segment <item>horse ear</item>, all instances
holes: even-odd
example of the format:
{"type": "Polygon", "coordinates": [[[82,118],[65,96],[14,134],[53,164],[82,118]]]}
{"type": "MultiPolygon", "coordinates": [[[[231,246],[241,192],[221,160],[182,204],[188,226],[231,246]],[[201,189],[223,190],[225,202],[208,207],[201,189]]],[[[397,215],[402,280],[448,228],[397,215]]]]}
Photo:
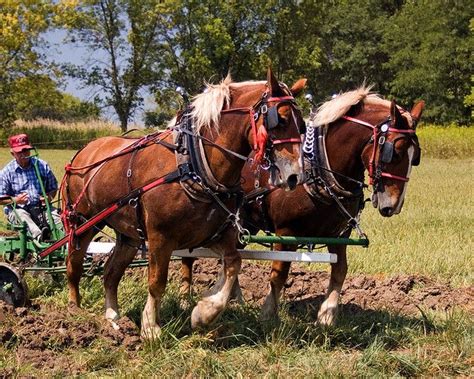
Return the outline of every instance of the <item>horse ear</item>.
{"type": "Polygon", "coordinates": [[[290,90],[293,96],[297,96],[305,87],[307,82],[307,79],[305,78],[301,78],[303,79],[299,79],[296,83],[294,83],[290,90]]]}
{"type": "Polygon", "coordinates": [[[282,92],[278,81],[274,75],[270,66],[267,71],[267,84],[271,95],[276,95],[282,92]]]}
{"type": "Polygon", "coordinates": [[[420,119],[425,106],[425,102],[424,101],[420,101],[415,104],[410,113],[414,121],[415,126],[419,121],[420,119]]]}
{"type": "Polygon", "coordinates": [[[398,109],[398,108],[395,101],[393,100],[392,99],[391,106],[391,111],[390,109],[391,114],[392,124],[394,128],[399,129],[404,129],[403,117],[398,109]]]}

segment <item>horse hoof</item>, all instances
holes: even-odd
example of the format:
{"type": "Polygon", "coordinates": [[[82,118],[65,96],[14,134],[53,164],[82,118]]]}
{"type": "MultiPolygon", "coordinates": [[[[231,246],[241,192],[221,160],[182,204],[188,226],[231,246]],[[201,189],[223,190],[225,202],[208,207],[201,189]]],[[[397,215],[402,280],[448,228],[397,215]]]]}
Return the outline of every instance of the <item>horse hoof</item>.
{"type": "Polygon", "coordinates": [[[106,312],[105,313],[105,318],[109,321],[116,321],[119,319],[119,315],[115,310],[111,308],[107,308],[106,312]]]}
{"type": "Polygon", "coordinates": [[[197,329],[202,328],[209,325],[217,319],[221,312],[218,311],[212,302],[204,300],[200,300],[194,308],[191,315],[191,326],[193,330],[197,329]]]}
{"type": "Polygon", "coordinates": [[[161,328],[158,326],[149,326],[151,327],[142,328],[141,332],[141,336],[142,340],[154,340],[159,338],[161,334],[161,328]]]}
{"type": "Polygon", "coordinates": [[[278,312],[278,308],[272,299],[269,300],[267,299],[261,309],[259,317],[259,320],[263,322],[277,320],[279,319],[278,312]]]}
{"type": "Polygon", "coordinates": [[[279,321],[279,316],[277,312],[272,313],[261,311],[259,317],[259,321],[262,322],[279,321]]]}
{"type": "Polygon", "coordinates": [[[75,303],[70,301],[68,304],[68,310],[71,312],[76,312],[80,310],[81,309],[80,306],[75,303]]]}
{"type": "Polygon", "coordinates": [[[314,324],[319,325],[325,327],[330,327],[334,325],[336,312],[333,308],[327,308],[327,309],[319,311],[316,323],[314,324]]]}

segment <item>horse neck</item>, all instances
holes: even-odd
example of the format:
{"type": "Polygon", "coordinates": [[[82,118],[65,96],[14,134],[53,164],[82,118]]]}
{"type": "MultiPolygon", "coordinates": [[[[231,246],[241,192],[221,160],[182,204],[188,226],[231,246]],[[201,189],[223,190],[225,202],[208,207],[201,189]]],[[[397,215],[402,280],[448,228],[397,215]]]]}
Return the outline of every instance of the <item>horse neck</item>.
{"type": "MultiPolygon", "coordinates": [[[[241,172],[245,161],[228,153],[216,147],[206,143],[204,149],[209,165],[216,180],[223,185],[231,187],[239,184],[241,172]]],[[[240,123],[233,117],[226,117],[230,122],[220,125],[220,132],[208,130],[204,131],[203,134],[217,145],[237,153],[246,157],[250,154],[250,148],[245,135],[246,126],[242,123],[243,117],[240,118],[240,123]]]]}
{"type": "MultiPolygon", "coordinates": [[[[371,135],[369,129],[362,127],[348,125],[347,122],[339,120],[330,126],[327,132],[326,139],[326,148],[330,166],[333,171],[360,181],[364,181],[364,172],[365,168],[362,159],[362,152],[371,135]]],[[[346,180],[340,176],[335,177],[345,189],[350,190],[355,188],[356,184],[346,180]]]]}
{"type": "MultiPolygon", "coordinates": [[[[365,168],[362,158],[362,153],[373,133],[371,128],[342,119],[340,119],[329,126],[328,132],[326,138],[326,143],[328,158],[332,169],[335,171],[353,178],[357,180],[363,181],[365,168]]],[[[355,107],[355,112],[350,116],[373,125],[376,125],[387,118],[390,112],[383,107],[371,105],[364,106],[362,103],[362,107],[355,107]]],[[[356,184],[347,182],[341,178],[341,184],[348,189],[352,188],[356,184]]]]}

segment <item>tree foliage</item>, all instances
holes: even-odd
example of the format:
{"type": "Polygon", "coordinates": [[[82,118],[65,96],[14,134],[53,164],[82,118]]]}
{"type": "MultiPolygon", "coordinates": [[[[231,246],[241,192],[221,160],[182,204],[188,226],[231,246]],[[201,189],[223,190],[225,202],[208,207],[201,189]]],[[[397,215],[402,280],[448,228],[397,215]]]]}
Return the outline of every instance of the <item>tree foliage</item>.
{"type": "Polygon", "coordinates": [[[270,63],[280,79],[289,84],[300,77],[307,77],[309,89],[319,102],[338,92],[352,89],[364,83],[375,85],[374,90],[397,101],[408,109],[417,99],[425,99],[427,106],[423,120],[440,123],[472,123],[472,107],[474,103],[473,48],[474,3],[464,0],[264,0],[62,0],[53,2],[8,0],[0,0],[0,116],[2,123],[26,112],[26,103],[39,108],[39,98],[61,107],[65,100],[55,84],[62,73],[56,66],[47,64],[37,46],[46,46],[41,34],[53,27],[68,27],[70,43],[87,47],[88,53],[84,63],[66,66],[66,72],[82,80],[83,85],[97,90],[96,98],[114,109],[124,131],[134,111],[142,106],[145,90],[153,93],[157,109],[147,114],[147,123],[161,122],[171,117],[181,102],[174,89],[179,86],[194,94],[202,91],[204,81],[218,81],[230,72],[235,80],[261,79],[270,63]]]}
{"type": "Polygon", "coordinates": [[[467,124],[471,115],[464,102],[472,90],[471,77],[474,68],[472,55],[474,44],[474,40],[469,28],[474,12],[474,3],[454,0],[429,0],[424,1],[407,1],[399,13],[392,17],[386,29],[384,47],[390,54],[385,66],[394,74],[389,84],[389,91],[407,104],[416,99],[423,99],[428,103],[424,118],[437,123],[445,123],[455,121],[467,124]]]}
{"type": "MultiPolygon", "coordinates": [[[[36,1],[0,0],[0,126],[6,130],[16,118],[43,111],[47,108],[51,109],[65,99],[58,89],[58,85],[53,78],[59,78],[62,74],[55,65],[48,62],[44,52],[48,45],[42,34],[47,31],[62,24],[67,20],[71,23],[72,15],[71,10],[75,6],[75,1],[62,1],[56,2],[36,1]]],[[[87,108],[87,104],[76,99],[82,106],[87,108]]],[[[56,113],[61,111],[56,109],[56,113]]]]}

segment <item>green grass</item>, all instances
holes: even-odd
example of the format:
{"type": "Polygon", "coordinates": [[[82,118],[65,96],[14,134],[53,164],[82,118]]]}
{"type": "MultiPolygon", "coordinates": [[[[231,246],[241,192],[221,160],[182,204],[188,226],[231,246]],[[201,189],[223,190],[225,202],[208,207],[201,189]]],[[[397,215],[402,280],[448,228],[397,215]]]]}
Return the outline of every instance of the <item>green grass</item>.
{"type": "MultiPolygon", "coordinates": [[[[280,377],[284,378],[331,377],[470,376],[472,372],[473,341],[472,336],[474,324],[468,315],[454,311],[449,313],[428,313],[418,317],[409,317],[382,311],[367,311],[355,314],[342,312],[336,327],[327,329],[313,325],[313,315],[289,313],[283,306],[280,324],[259,322],[257,305],[233,306],[225,312],[215,328],[206,333],[192,333],[189,326],[190,310],[181,309],[176,283],[171,283],[163,302],[162,313],[164,324],[160,338],[152,343],[144,343],[138,352],[128,352],[98,336],[89,347],[70,349],[50,341],[50,349],[58,359],[69,357],[73,359],[74,367],[82,367],[92,376],[108,376],[221,377],[280,377]]],[[[119,296],[122,312],[138,323],[140,313],[146,298],[145,280],[141,272],[135,272],[120,284],[119,296]]],[[[66,320],[74,325],[81,323],[93,325],[95,317],[101,317],[103,310],[102,284],[98,278],[82,281],[84,308],[98,316],[65,314],[66,320]]],[[[14,346],[1,346],[0,351],[0,369],[9,368],[14,376],[35,376],[45,374],[41,370],[26,366],[17,367],[14,346]]],[[[63,283],[56,286],[55,295],[40,296],[36,301],[53,303],[61,308],[66,304],[66,291],[63,283]]],[[[34,278],[30,283],[36,290],[53,287],[34,278]]],[[[56,376],[68,374],[51,370],[56,376]]]]}
{"type": "Polygon", "coordinates": [[[474,261],[471,256],[474,249],[474,186],[474,159],[445,160],[430,158],[425,158],[419,167],[413,169],[403,209],[400,214],[389,218],[384,218],[368,203],[362,215],[362,224],[371,241],[368,250],[354,247],[349,248],[349,258],[350,272],[381,273],[391,274],[400,273],[419,273],[440,279],[451,280],[453,284],[466,285],[474,283],[474,261]]]}
{"type": "MultiPolygon", "coordinates": [[[[444,313],[427,312],[417,316],[396,315],[387,311],[343,312],[336,327],[328,329],[313,326],[314,314],[289,312],[283,305],[280,324],[263,324],[258,321],[258,307],[254,304],[235,306],[225,312],[214,330],[204,334],[192,333],[190,329],[190,310],[181,308],[176,283],[170,283],[161,309],[164,325],[159,341],[142,345],[138,352],[128,352],[99,338],[89,347],[50,352],[59,359],[69,358],[93,377],[116,376],[123,377],[146,376],[183,377],[291,377],[296,378],[319,377],[473,377],[474,324],[469,315],[456,311],[444,313]]],[[[369,203],[362,216],[362,226],[372,242],[369,248],[352,247],[349,251],[349,273],[367,273],[388,276],[404,273],[422,274],[460,286],[473,285],[474,262],[472,258],[474,221],[474,151],[474,134],[472,129],[449,129],[426,127],[419,132],[424,155],[420,166],[413,170],[404,207],[401,214],[390,218],[382,218],[369,203]]],[[[122,312],[138,324],[146,296],[145,276],[139,270],[120,284],[119,299],[122,312]]],[[[55,285],[41,277],[27,279],[36,302],[63,307],[68,303],[65,281],[55,285]]],[[[19,366],[14,346],[0,345],[0,376],[3,370],[13,376],[66,376],[72,372],[45,371],[27,365],[19,366]]],[[[104,297],[100,278],[82,280],[83,307],[102,318],[104,297]]],[[[40,155],[52,165],[57,176],[61,179],[64,165],[75,153],[71,150],[43,150],[40,155]]],[[[10,159],[8,149],[0,149],[0,167],[10,159]]],[[[327,265],[313,265],[307,269],[327,269],[327,265]]],[[[262,278],[262,285],[266,285],[267,278],[262,278]]]]}

